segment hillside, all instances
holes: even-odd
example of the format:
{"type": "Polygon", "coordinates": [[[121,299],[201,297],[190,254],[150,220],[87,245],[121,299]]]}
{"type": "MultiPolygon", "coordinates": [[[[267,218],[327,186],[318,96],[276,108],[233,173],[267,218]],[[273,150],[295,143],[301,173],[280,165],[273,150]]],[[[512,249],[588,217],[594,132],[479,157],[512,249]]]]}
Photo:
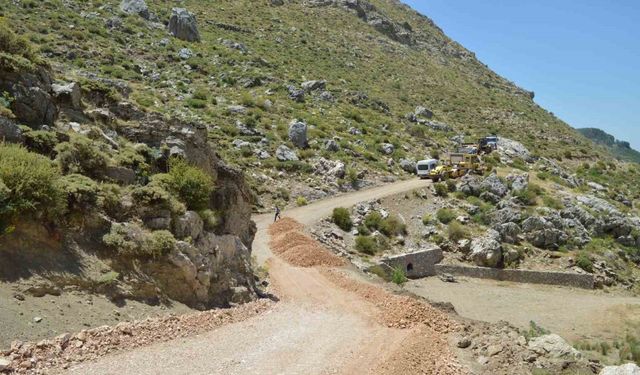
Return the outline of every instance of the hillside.
{"type": "Polygon", "coordinates": [[[633,162],[640,163],[640,152],[632,148],[627,141],[618,140],[613,136],[598,128],[580,128],[577,129],[580,133],[594,142],[603,146],[618,159],[633,162]]]}
{"type": "MultiPolygon", "coordinates": [[[[118,1],[49,1],[25,1],[1,6],[4,16],[19,33],[27,36],[51,65],[59,80],[79,82],[84,88],[100,83],[114,102],[125,100],[147,111],[205,124],[220,155],[231,164],[256,172],[249,174],[250,183],[262,197],[277,191],[276,198],[291,187],[263,189],[264,181],[279,186],[272,168],[303,174],[294,180],[306,181],[319,156],[345,163],[337,177],[352,181],[368,172],[370,180],[380,175],[402,173],[401,160],[412,161],[443,152],[454,145],[450,138],[460,134],[473,140],[490,132],[520,141],[537,155],[561,159],[570,156],[589,159],[596,156],[587,140],[533,101],[534,94],[518,87],[488,69],[472,53],[447,37],[432,21],[396,1],[217,1],[215,11],[201,1],[186,1],[180,4],[195,16],[200,42],[190,42],[171,37],[166,27],[172,11],[165,2],[150,1],[144,17],[120,12],[118,1]],[[308,124],[308,147],[297,150],[288,138],[288,125],[297,118],[308,124]],[[276,151],[283,144],[294,150],[294,154],[276,151]]],[[[313,186],[317,194],[334,188],[312,174],[313,186]]],[[[111,128],[135,126],[135,119],[118,118],[111,128]]],[[[301,194],[306,193],[300,186],[292,190],[301,194]]]]}

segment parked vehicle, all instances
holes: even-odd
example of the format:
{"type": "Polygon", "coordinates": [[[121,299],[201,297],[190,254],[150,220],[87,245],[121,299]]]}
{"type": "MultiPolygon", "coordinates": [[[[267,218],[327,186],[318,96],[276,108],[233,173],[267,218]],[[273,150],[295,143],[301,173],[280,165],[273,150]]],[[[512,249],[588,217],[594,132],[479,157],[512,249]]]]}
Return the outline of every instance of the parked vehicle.
{"type": "Polygon", "coordinates": [[[437,167],[439,163],[439,160],[435,159],[429,159],[425,160],[417,161],[416,166],[416,172],[418,176],[418,177],[422,179],[429,178],[429,173],[437,167]]]}

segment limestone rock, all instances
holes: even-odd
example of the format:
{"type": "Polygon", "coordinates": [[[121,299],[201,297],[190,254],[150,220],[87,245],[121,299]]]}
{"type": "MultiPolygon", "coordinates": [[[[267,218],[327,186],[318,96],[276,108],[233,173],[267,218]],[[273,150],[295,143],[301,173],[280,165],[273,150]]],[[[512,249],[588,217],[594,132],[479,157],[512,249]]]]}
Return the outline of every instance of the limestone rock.
{"type": "Polygon", "coordinates": [[[549,334],[547,335],[539,336],[531,339],[528,344],[528,348],[540,356],[548,356],[553,358],[572,359],[581,359],[583,354],[568,344],[563,338],[556,334],[549,334]]]}
{"type": "Polygon", "coordinates": [[[277,148],[276,153],[276,158],[280,161],[297,161],[299,160],[295,152],[288,147],[284,145],[281,145],[277,148]]]}
{"type": "Polygon", "coordinates": [[[191,42],[197,42],[201,40],[197,25],[196,17],[190,12],[183,8],[173,8],[171,17],[168,24],[169,31],[173,36],[179,39],[191,42]]]}
{"type": "Polygon", "coordinates": [[[52,88],[54,96],[59,104],[68,106],[74,109],[81,109],[81,89],[79,84],[74,82],[66,84],[52,84],[52,88]]]}
{"type": "Polygon", "coordinates": [[[472,239],[471,248],[471,257],[478,266],[491,267],[497,267],[502,259],[502,247],[499,241],[500,237],[500,234],[494,230],[490,229],[484,236],[472,239]]]}
{"type": "Polygon", "coordinates": [[[148,20],[150,18],[150,14],[147,5],[144,0],[122,0],[120,4],[120,10],[127,14],[137,14],[143,18],[148,20]]]}
{"type": "Polygon", "coordinates": [[[628,363],[623,365],[617,366],[607,366],[602,369],[599,375],[640,375],[640,367],[633,363],[628,363]]]}
{"type": "Polygon", "coordinates": [[[307,130],[308,126],[304,121],[294,120],[289,124],[289,132],[288,130],[289,139],[296,147],[301,148],[308,148],[307,130]]]}

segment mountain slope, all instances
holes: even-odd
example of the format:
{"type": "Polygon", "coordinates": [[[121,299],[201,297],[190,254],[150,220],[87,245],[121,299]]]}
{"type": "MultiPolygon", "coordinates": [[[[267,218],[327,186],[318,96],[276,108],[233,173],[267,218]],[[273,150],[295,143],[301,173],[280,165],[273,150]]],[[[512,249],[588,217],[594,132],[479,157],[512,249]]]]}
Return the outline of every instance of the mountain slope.
{"type": "Polygon", "coordinates": [[[628,142],[615,139],[615,137],[598,128],[579,128],[578,131],[586,137],[598,144],[602,145],[617,158],[628,161],[640,163],[640,152],[632,148],[628,142]]]}

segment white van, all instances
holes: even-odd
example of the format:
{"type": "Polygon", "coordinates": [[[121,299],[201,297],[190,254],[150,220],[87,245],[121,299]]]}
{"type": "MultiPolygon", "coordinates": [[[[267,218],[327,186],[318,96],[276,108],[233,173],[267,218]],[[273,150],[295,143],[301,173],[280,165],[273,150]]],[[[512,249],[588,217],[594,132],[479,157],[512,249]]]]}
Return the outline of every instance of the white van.
{"type": "Polygon", "coordinates": [[[424,178],[428,178],[429,173],[438,166],[439,162],[437,159],[429,159],[427,160],[422,160],[417,162],[416,165],[416,172],[419,178],[424,179],[424,178]]]}

